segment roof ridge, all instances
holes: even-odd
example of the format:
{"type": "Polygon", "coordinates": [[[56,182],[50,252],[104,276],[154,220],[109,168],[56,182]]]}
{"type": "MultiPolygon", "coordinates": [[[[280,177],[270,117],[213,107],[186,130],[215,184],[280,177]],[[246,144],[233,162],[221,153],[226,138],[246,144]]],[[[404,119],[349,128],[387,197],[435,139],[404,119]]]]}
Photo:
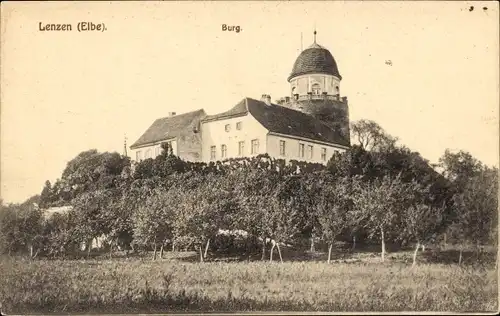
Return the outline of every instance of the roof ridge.
{"type": "Polygon", "coordinates": [[[203,111],[204,113],[204,109],[202,107],[201,109],[195,110],[188,112],[171,116],[167,116],[156,119],[157,120],[168,119],[172,118],[176,118],[190,114],[194,114],[194,113],[203,111]]]}

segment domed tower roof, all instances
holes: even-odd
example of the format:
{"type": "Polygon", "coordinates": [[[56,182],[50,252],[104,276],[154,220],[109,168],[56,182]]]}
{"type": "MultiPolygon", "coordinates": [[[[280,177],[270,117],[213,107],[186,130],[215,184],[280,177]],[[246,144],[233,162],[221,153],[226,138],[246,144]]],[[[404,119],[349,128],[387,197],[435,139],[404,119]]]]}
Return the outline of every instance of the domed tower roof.
{"type": "Polygon", "coordinates": [[[338,69],[337,64],[335,60],[329,50],[319,45],[315,41],[313,44],[303,51],[301,53],[295,61],[291,75],[288,77],[288,81],[295,77],[306,74],[326,74],[333,75],[341,79],[342,79],[338,69]]]}

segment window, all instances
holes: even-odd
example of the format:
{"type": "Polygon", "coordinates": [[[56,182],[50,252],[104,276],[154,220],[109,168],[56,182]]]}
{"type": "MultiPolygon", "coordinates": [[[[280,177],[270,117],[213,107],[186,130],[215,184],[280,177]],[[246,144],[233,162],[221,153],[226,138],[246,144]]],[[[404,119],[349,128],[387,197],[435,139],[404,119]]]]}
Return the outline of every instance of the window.
{"type": "Polygon", "coordinates": [[[244,154],[244,141],[240,141],[238,144],[238,154],[239,156],[243,156],[244,154]]]}
{"type": "Polygon", "coordinates": [[[236,128],[237,130],[241,130],[242,128],[242,122],[237,122],[236,124],[236,128]]]}
{"type": "Polygon", "coordinates": [[[226,124],[225,127],[225,131],[228,132],[230,131],[230,124],[226,124]]]}
{"type": "Polygon", "coordinates": [[[259,143],[258,139],[256,139],[251,141],[251,154],[257,154],[259,151],[259,143]]]}
{"type": "Polygon", "coordinates": [[[215,160],[216,158],[216,146],[211,146],[210,149],[210,158],[211,160],[215,160]]]}
{"type": "Polygon", "coordinates": [[[320,85],[316,83],[312,85],[312,94],[315,95],[320,95],[321,93],[321,89],[320,85]]]}
{"type": "Polygon", "coordinates": [[[280,154],[281,156],[285,156],[286,154],[286,148],[285,141],[284,140],[280,140],[280,154]]]}
{"type": "Polygon", "coordinates": [[[303,144],[299,144],[299,157],[303,158],[304,156],[304,149],[305,145],[303,144]]]}
{"type": "Polygon", "coordinates": [[[136,160],[139,161],[141,160],[142,156],[141,155],[141,151],[137,151],[136,154],[136,160]]]}
{"type": "Polygon", "coordinates": [[[224,143],[222,146],[221,144],[221,156],[222,158],[226,158],[227,154],[227,147],[224,143]]]}
{"type": "Polygon", "coordinates": [[[159,156],[160,154],[161,147],[155,147],[155,156],[159,156]]]}
{"type": "Polygon", "coordinates": [[[326,148],[321,148],[321,160],[326,161],[326,148]]]}
{"type": "Polygon", "coordinates": [[[308,149],[307,151],[308,155],[308,159],[312,159],[313,157],[313,147],[312,145],[308,145],[308,149]]]}
{"type": "Polygon", "coordinates": [[[145,153],[145,159],[147,159],[151,158],[152,151],[150,150],[152,149],[147,149],[145,153]]]}

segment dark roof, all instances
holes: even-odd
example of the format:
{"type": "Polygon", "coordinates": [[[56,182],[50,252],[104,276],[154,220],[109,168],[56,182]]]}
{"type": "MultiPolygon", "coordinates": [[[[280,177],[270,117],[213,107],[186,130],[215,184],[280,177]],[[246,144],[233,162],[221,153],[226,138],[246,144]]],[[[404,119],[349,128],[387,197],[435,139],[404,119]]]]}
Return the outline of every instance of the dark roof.
{"type": "Polygon", "coordinates": [[[337,64],[331,53],[325,48],[315,43],[300,53],[294,64],[292,72],[288,79],[288,81],[295,77],[306,74],[320,73],[325,74],[333,75],[341,79],[342,79],[338,69],[337,64]]]}
{"type": "Polygon", "coordinates": [[[185,132],[189,125],[193,123],[193,121],[198,121],[205,117],[207,113],[202,109],[182,114],[157,119],[135,143],[130,146],[131,149],[143,145],[159,141],[176,137],[185,132]]]}
{"type": "Polygon", "coordinates": [[[207,121],[221,119],[243,115],[249,113],[262,125],[271,132],[310,139],[313,140],[342,145],[349,146],[349,141],[344,138],[340,131],[334,130],[321,121],[310,115],[289,108],[274,104],[268,105],[266,103],[250,98],[245,98],[228,111],[219,114],[206,117],[203,121],[207,121]]]}

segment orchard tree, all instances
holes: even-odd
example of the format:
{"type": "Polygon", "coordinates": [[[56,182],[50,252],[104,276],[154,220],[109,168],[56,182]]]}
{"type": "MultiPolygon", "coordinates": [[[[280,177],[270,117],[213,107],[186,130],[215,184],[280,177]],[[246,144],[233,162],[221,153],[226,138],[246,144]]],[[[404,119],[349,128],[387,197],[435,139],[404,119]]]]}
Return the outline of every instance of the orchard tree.
{"type": "Polygon", "coordinates": [[[402,182],[399,176],[395,178],[385,177],[381,179],[376,179],[371,182],[361,181],[358,176],[353,181],[353,209],[351,215],[354,222],[363,223],[365,229],[367,229],[370,238],[378,237],[381,243],[381,258],[384,262],[386,250],[385,243],[387,235],[391,234],[394,235],[398,232],[393,231],[400,220],[401,210],[408,206],[408,202],[411,201],[412,196],[408,187],[402,182]]]}
{"type": "Polygon", "coordinates": [[[341,235],[348,226],[349,222],[348,216],[351,212],[352,201],[351,200],[351,185],[348,178],[343,178],[331,179],[323,186],[316,199],[316,217],[319,224],[318,228],[322,240],[328,244],[328,257],[327,262],[330,263],[332,247],[337,237],[341,235]]]}

